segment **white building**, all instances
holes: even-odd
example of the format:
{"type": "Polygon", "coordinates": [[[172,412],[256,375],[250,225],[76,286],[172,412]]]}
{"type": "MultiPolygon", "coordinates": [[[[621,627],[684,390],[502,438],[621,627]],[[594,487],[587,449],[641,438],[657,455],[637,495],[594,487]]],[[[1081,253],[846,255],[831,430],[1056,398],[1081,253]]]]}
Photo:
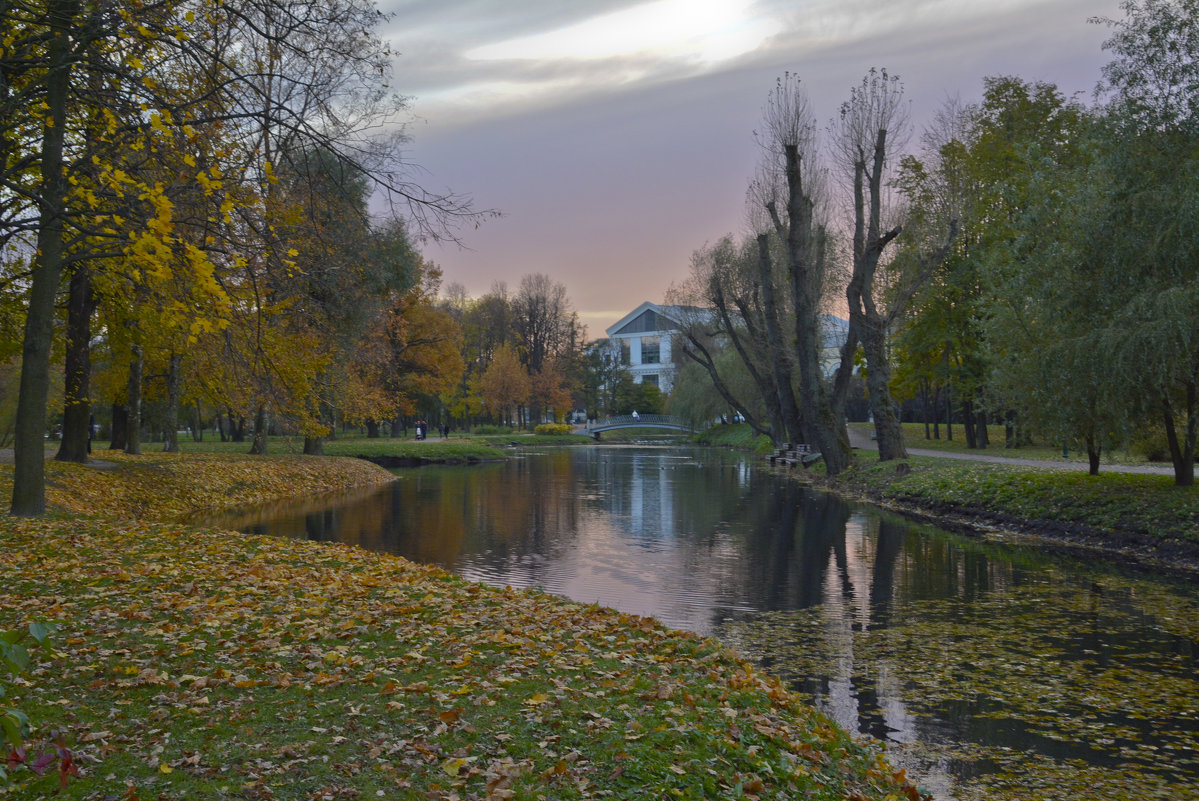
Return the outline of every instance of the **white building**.
{"type": "Polygon", "coordinates": [[[661,305],[646,301],[606,330],[609,341],[609,356],[625,365],[637,383],[650,383],[659,387],[664,394],[670,392],[676,367],[673,357],[672,337],[681,330],[688,315],[698,311],[690,307],[661,305]]]}
{"type": "MultiPolygon", "coordinates": [[[[670,393],[677,366],[672,349],[672,338],[689,322],[695,320],[697,315],[710,319],[714,313],[710,310],[687,306],[656,304],[646,301],[607,329],[608,343],[606,357],[626,366],[636,383],[648,382],[656,385],[665,393],[670,393]]],[[[831,375],[839,363],[841,346],[848,333],[848,322],[832,315],[823,315],[821,319],[822,337],[821,362],[825,375],[831,375]]]]}

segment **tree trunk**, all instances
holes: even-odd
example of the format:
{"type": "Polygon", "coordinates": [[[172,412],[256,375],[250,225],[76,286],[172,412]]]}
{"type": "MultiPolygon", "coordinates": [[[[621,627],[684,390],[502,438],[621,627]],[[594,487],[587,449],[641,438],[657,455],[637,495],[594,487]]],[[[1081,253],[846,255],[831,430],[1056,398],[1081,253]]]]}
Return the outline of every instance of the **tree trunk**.
{"type": "Polygon", "coordinates": [[[933,420],[933,437],[936,441],[941,439],[940,428],[941,419],[940,418],[940,412],[941,406],[940,401],[942,392],[941,387],[938,386],[933,394],[931,412],[933,420]]]}
{"type": "Polygon", "coordinates": [[[204,429],[201,417],[201,410],[198,402],[193,408],[192,436],[195,442],[202,442],[204,429]]]}
{"type": "Polygon", "coordinates": [[[973,403],[971,399],[967,399],[962,402],[963,425],[965,432],[968,449],[977,449],[977,440],[973,407],[973,403]]]}
{"type": "Polygon", "coordinates": [[[828,475],[834,476],[844,471],[850,464],[850,448],[843,418],[828,395],[820,365],[820,289],[823,282],[823,268],[814,235],[812,217],[813,201],[804,191],[799,150],[797,144],[784,144],[788,224],[783,225],[772,204],[767,204],[776,229],[787,245],[789,282],[795,316],[795,352],[800,385],[799,412],[805,440],[822,454],[828,475]]]}
{"type": "Polygon", "coordinates": [[[368,419],[365,423],[367,430],[367,434],[368,438],[379,438],[380,434],[378,421],[373,419],[368,419]]]}
{"type": "Polygon", "coordinates": [[[70,35],[78,8],[78,0],[49,0],[46,12],[50,37],[46,47],[45,108],[40,157],[39,225],[34,259],[31,272],[14,434],[14,480],[10,511],[15,515],[33,516],[45,513],[45,448],[46,410],[50,379],[50,355],[52,343],[55,299],[63,267],[64,251],[66,179],[63,170],[63,152],[67,104],[72,62],[70,35]]]}
{"type": "Polygon", "coordinates": [[[946,437],[947,441],[953,441],[953,427],[952,418],[953,414],[952,399],[952,385],[947,383],[945,390],[946,432],[946,437]]]}
{"type": "Polygon", "coordinates": [[[65,395],[62,440],[55,460],[85,463],[88,459],[91,438],[90,365],[91,316],[95,307],[92,295],[89,269],[81,263],[75,268],[70,280],[65,358],[65,395]]]}
{"type": "Polygon", "coordinates": [[[255,455],[266,455],[268,450],[268,441],[267,418],[265,403],[259,403],[256,412],[252,444],[249,453],[255,455]]]}
{"type": "Polygon", "coordinates": [[[180,453],[177,431],[178,429],[182,355],[174,351],[170,353],[167,380],[167,402],[165,418],[164,452],[180,453]]]}
{"type": "Polygon", "coordinates": [[[127,442],[128,422],[128,415],[126,406],[121,404],[113,403],[111,408],[112,422],[110,449],[115,451],[118,450],[124,450],[127,442]]]}
{"type": "Polygon", "coordinates": [[[323,446],[324,438],[320,437],[306,436],[304,441],[303,452],[306,455],[324,455],[323,446]]]}
{"type": "Polygon", "coordinates": [[[128,417],[125,453],[138,456],[141,452],[141,419],[143,371],[144,366],[142,348],[134,344],[131,348],[131,357],[127,387],[128,398],[126,406],[128,417]]]}
{"type": "Polygon", "coordinates": [[[233,409],[229,407],[227,415],[230,429],[230,441],[237,443],[245,442],[245,417],[235,417],[233,409]]]}
{"type": "Polygon", "coordinates": [[[759,275],[762,291],[764,326],[779,409],[787,440],[792,443],[799,443],[803,435],[800,425],[800,415],[792,387],[792,373],[790,363],[785,350],[779,316],[773,272],[769,251],[769,240],[766,234],[758,234],[757,241],[759,260],[759,275]]]}
{"type": "Polygon", "coordinates": [[[897,227],[883,234],[880,226],[882,173],[885,161],[887,131],[885,127],[878,127],[868,166],[865,152],[860,151],[854,166],[854,197],[853,272],[846,293],[851,320],[856,323],[868,366],[867,380],[878,445],[880,461],[908,458],[901,427],[895,415],[889,388],[890,367],[886,344],[888,324],[884,314],[877,308],[874,298],[874,283],[879,261],[885,248],[902,230],[897,227]]]}
{"type": "Polygon", "coordinates": [[[771,432],[758,420],[756,416],[735,397],[718,372],[715,366],[714,361],[704,345],[695,338],[693,333],[684,332],[690,346],[683,349],[683,354],[704,368],[712,382],[714,387],[729,406],[739,412],[753,430],[771,437],[771,432]]]}
{"type": "Polygon", "coordinates": [[[1187,431],[1183,438],[1179,438],[1175,423],[1173,406],[1168,398],[1162,400],[1163,418],[1174,468],[1174,482],[1176,486],[1194,486],[1194,468],[1196,419],[1195,410],[1195,388],[1192,383],[1188,388],[1188,420],[1187,431]]]}
{"type": "MultiPolygon", "coordinates": [[[[730,312],[722,284],[718,281],[713,281],[710,298],[719,315],[725,330],[725,334],[734,347],[743,365],[754,384],[767,409],[767,416],[771,422],[768,435],[775,444],[785,441],[787,433],[779,400],[779,393],[775,386],[771,375],[764,375],[758,369],[739,332],[739,327],[730,312]]],[[[760,342],[757,326],[753,325],[753,318],[748,307],[742,303],[738,303],[738,310],[740,321],[745,327],[751,340],[760,342]]],[[[716,367],[713,361],[712,370],[716,367]]]]}
{"type": "Polygon", "coordinates": [[[931,412],[928,383],[928,379],[923,379],[921,384],[922,400],[922,413],[926,440],[931,440],[930,420],[931,412]]]}
{"type": "Polygon", "coordinates": [[[1089,434],[1086,438],[1086,443],[1089,465],[1089,474],[1093,476],[1099,475],[1100,469],[1100,462],[1101,448],[1097,443],[1093,434],[1089,434]]]}
{"type": "Polygon", "coordinates": [[[987,416],[986,410],[981,410],[977,412],[976,427],[976,437],[979,448],[984,450],[990,447],[987,416]]]}
{"type": "Polygon", "coordinates": [[[889,389],[890,375],[889,359],[886,353],[885,332],[882,319],[872,320],[863,315],[858,319],[860,336],[868,363],[867,382],[878,447],[879,460],[884,461],[908,458],[901,424],[896,416],[889,389]]]}

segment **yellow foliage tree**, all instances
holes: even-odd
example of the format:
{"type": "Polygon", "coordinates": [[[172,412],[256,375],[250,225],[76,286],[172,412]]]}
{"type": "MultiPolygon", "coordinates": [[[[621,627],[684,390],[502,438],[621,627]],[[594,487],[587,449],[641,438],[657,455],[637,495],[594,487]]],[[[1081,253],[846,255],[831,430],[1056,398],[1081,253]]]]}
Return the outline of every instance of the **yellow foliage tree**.
{"type": "Polygon", "coordinates": [[[532,383],[514,347],[505,343],[495,353],[491,363],[479,378],[479,389],[486,409],[501,423],[511,423],[515,421],[518,408],[528,402],[532,389],[532,383]]]}

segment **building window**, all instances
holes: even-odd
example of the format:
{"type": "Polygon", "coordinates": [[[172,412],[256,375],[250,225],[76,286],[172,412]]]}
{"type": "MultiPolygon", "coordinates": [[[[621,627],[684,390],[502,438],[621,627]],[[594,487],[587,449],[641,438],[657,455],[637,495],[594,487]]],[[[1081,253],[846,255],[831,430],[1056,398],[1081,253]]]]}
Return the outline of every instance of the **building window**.
{"type": "Polygon", "coordinates": [[[652,337],[643,337],[641,340],[641,364],[656,364],[660,362],[660,338],[656,336],[652,337]]]}
{"type": "Polygon", "coordinates": [[[656,374],[647,374],[642,377],[642,383],[651,385],[655,386],[659,386],[659,376],[656,374]]]}
{"type": "Polygon", "coordinates": [[[631,365],[631,359],[630,342],[626,339],[622,339],[619,341],[620,347],[620,364],[626,366],[631,365]]]}

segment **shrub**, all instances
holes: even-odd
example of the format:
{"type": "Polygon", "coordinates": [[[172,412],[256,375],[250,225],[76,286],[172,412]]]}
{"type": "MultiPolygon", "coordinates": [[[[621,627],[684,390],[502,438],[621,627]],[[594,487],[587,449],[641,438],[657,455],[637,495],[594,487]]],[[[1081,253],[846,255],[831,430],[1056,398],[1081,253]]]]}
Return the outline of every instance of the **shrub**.
{"type": "Polygon", "coordinates": [[[572,433],[573,429],[571,425],[563,423],[547,423],[536,426],[533,432],[537,434],[554,435],[563,435],[572,433]]]}
{"type": "Polygon", "coordinates": [[[1130,449],[1135,453],[1142,454],[1149,462],[1169,462],[1171,459],[1168,440],[1164,426],[1157,426],[1144,431],[1130,442],[1130,449]]]}
{"type": "Polygon", "coordinates": [[[473,433],[477,435],[506,435],[512,433],[512,428],[506,426],[488,425],[480,425],[475,428],[473,433]]]}
{"type": "MultiPolygon", "coordinates": [[[[0,763],[0,788],[13,783],[12,773],[24,767],[40,778],[55,768],[60,789],[66,787],[69,776],[78,775],[72,752],[66,747],[60,734],[52,733],[50,742],[35,755],[27,751],[25,740],[30,735],[30,724],[27,716],[19,708],[0,709],[0,754],[4,755],[0,763]]],[[[23,643],[28,638],[41,645],[56,628],[53,624],[34,622],[25,630],[0,631],[0,668],[11,676],[24,672],[30,664],[30,653],[23,643]]],[[[6,694],[4,684],[0,683],[0,699],[6,694]]]]}

